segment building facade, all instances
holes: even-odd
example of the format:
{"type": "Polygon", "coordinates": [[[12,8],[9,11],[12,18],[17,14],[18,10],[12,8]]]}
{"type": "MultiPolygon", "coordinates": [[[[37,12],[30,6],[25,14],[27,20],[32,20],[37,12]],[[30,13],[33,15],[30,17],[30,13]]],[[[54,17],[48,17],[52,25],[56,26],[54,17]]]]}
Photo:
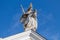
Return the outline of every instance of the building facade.
{"type": "Polygon", "coordinates": [[[27,31],[14,35],[4,38],[0,39],[1,40],[46,40],[46,39],[37,33],[31,30],[27,31]]]}

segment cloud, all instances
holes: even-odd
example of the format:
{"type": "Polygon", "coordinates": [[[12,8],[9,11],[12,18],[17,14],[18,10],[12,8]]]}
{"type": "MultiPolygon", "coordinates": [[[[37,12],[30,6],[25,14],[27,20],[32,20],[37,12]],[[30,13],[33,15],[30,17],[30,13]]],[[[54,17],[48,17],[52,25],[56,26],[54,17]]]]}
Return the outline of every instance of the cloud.
{"type": "Polygon", "coordinates": [[[55,40],[59,40],[59,33],[55,33],[57,34],[53,34],[50,38],[50,39],[55,40]]]}
{"type": "Polygon", "coordinates": [[[37,15],[38,15],[37,19],[38,17],[38,22],[40,22],[39,25],[43,25],[50,21],[53,22],[55,22],[54,17],[55,16],[51,13],[47,13],[49,12],[44,11],[41,9],[39,9],[37,15]]]}
{"type": "Polygon", "coordinates": [[[18,13],[14,15],[13,14],[12,20],[10,24],[10,27],[7,31],[8,35],[12,35],[17,33],[21,31],[21,28],[23,30],[21,25],[20,22],[20,15],[22,14],[18,13]]]}
{"type": "Polygon", "coordinates": [[[59,34],[56,30],[56,21],[54,17],[53,13],[49,13],[45,11],[41,10],[38,12],[38,25],[39,29],[38,27],[39,30],[37,30],[49,40],[59,40],[59,34]]]}
{"type": "Polygon", "coordinates": [[[47,40],[60,40],[59,37],[60,39],[60,35],[59,32],[53,33],[55,32],[50,31],[52,30],[48,28],[45,29],[47,30],[43,30],[42,34],[47,40]]]}

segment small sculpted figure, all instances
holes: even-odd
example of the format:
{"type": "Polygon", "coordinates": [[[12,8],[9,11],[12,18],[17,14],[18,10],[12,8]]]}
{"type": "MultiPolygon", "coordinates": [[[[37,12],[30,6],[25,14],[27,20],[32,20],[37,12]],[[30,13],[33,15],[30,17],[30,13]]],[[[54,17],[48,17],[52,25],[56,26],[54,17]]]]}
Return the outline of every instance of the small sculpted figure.
{"type": "Polygon", "coordinates": [[[24,27],[24,31],[26,31],[31,30],[36,31],[37,27],[37,14],[36,10],[32,10],[32,4],[30,4],[30,6],[26,12],[24,12],[24,13],[20,19],[21,23],[23,23],[24,27]]]}

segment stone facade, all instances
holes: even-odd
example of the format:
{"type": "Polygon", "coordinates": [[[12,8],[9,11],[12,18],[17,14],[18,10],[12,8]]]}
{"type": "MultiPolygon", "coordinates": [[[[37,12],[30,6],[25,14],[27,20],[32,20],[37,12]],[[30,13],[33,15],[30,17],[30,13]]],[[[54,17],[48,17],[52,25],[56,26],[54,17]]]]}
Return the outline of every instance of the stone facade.
{"type": "Polygon", "coordinates": [[[46,40],[46,39],[37,33],[31,30],[27,31],[14,35],[4,38],[0,39],[1,40],[46,40]]]}

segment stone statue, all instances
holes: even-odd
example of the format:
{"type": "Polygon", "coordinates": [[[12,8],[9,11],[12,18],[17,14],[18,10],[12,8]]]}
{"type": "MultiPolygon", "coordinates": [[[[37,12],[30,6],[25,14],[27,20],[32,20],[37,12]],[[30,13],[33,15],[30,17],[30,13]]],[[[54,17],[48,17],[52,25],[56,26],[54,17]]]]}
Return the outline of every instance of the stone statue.
{"type": "Polygon", "coordinates": [[[32,9],[32,3],[30,3],[30,5],[26,12],[25,12],[23,8],[22,7],[23,13],[23,14],[20,19],[20,22],[23,23],[24,27],[24,31],[26,31],[31,30],[36,31],[37,27],[37,11],[32,9]]]}

